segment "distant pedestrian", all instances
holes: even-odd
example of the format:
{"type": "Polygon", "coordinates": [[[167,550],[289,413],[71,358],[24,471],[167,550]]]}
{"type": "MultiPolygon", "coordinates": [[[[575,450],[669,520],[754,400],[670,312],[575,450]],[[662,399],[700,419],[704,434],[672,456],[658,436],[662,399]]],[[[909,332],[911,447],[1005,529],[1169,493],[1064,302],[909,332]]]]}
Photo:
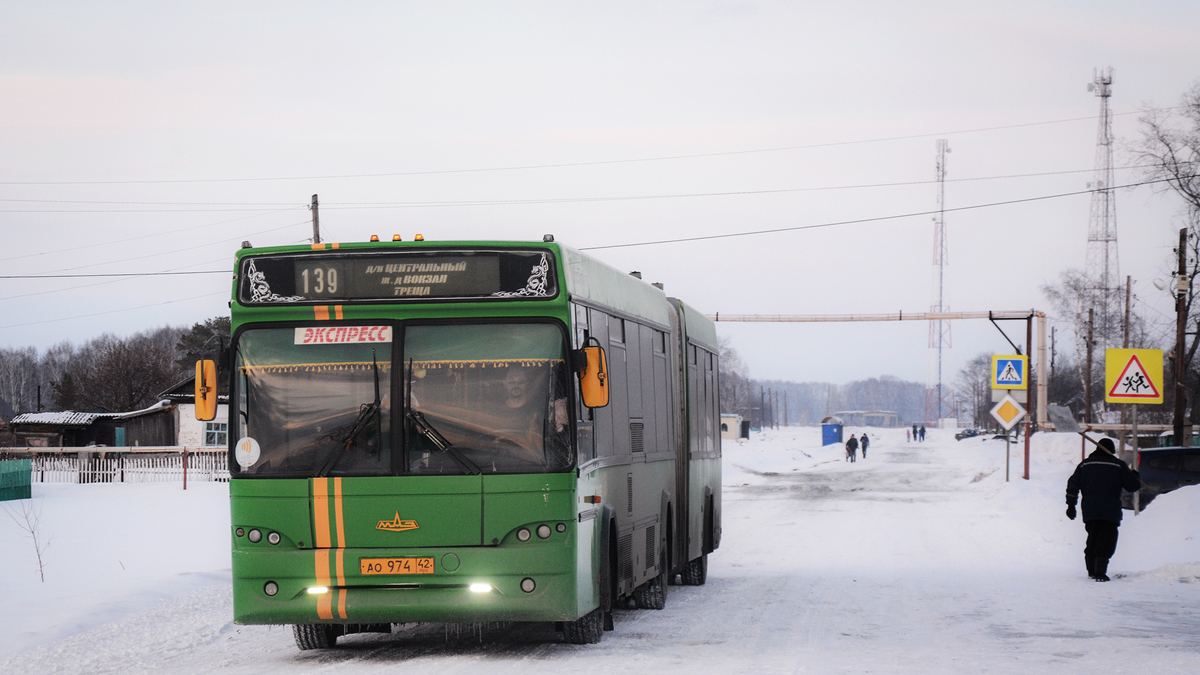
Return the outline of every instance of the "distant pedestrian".
{"type": "Polygon", "coordinates": [[[866,459],[868,447],[870,442],[867,434],[865,432],[861,439],[860,444],[863,458],[866,459]]]}
{"type": "Polygon", "coordinates": [[[915,422],[912,426],[912,441],[919,441],[918,426],[915,422]]]}
{"type": "Polygon", "coordinates": [[[856,462],[856,455],[859,444],[853,433],[850,438],[846,443],[847,460],[853,463],[856,462]]]}
{"type": "Polygon", "coordinates": [[[1076,516],[1076,502],[1079,492],[1083,493],[1082,505],[1083,519],[1088,536],[1084,551],[1085,561],[1089,577],[1099,582],[1106,582],[1110,580],[1106,573],[1109,561],[1115,550],[1118,538],[1118,529],[1122,518],[1121,497],[1122,489],[1132,492],[1139,490],[1142,484],[1138,472],[1130,469],[1126,463],[1115,456],[1114,442],[1109,438],[1103,438],[1097,444],[1097,449],[1079,464],[1067,483],[1066,496],[1067,507],[1066,516],[1073,521],[1076,516]]]}
{"type": "Polygon", "coordinates": [[[911,442],[911,433],[906,427],[906,442],[911,442]]]}
{"type": "Polygon", "coordinates": [[[919,433],[920,441],[924,443],[926,433],[926,429],[922,424],[919,429],[919,433]]]}

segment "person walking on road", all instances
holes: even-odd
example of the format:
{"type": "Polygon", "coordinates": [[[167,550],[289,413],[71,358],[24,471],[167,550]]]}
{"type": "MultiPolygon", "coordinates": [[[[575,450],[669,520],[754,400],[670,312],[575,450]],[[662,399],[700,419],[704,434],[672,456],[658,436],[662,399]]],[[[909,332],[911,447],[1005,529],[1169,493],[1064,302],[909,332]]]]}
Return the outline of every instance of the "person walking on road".
{"type": "Polygon", "coordinates": [[[852,463],[856,462],[856,455],[859,444],[853,433],[850,438],[846,443],[847,460],[852,463]]]}
{"type": "Polygon", "coordinates": [[[926,428],[922,425],[921,424],[919,431],[919,437],[921,442],[924,442],[926,433],[926,428]]]}
{"type": "Polygon", "coordinates": [[[911,442],[911,433],[906,427],[906,442],[911,442]]]}
{"type": "Polygon", "coordinates": [[[1142,484],[1138,472],[1130,469],[1126,463],[1115,456],[1115,445],[1111,438],[1103,438],[1097,444],[1097,449],[1078,465],[1066,485],[1067,518],[1076,519],[1076,503],[1078,495],[1082,492],[1082,515],[1087,533],[1087,541],[1084,553],[1088,576],[1098,582],[1108,582],[1107,566],[1115,550],[1118,538],[1118,530],[1122,517],[1121,499],[1122,489],[1132,492],[1139,490],[1142,484]]]}
{"type": "Polygon", "coordinates": [[[914,442],[919,440],[918,430],[918,426],[915,422],[912,426],[912,439],[914,442]]]}
{"type": "Polygon", "coordinates": [[[868,436],[865,432],[861,439],[860,444],[863,458],[866,459],[867,455],[867,451],[869,446],[869,440],[868,436]]]}

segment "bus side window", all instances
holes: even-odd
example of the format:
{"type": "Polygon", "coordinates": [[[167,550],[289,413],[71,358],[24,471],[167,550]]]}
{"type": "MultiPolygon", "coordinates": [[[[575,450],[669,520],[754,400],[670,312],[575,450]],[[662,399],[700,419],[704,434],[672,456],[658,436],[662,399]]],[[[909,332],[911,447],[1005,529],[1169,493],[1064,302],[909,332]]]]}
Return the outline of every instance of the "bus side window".
{"type": "Polygon", "coordinates": [[[574,303],[572,313],[574,321],[573,342],[572,349],[581,349],[589,332],[588,311],[586,307],[574,303]]]}

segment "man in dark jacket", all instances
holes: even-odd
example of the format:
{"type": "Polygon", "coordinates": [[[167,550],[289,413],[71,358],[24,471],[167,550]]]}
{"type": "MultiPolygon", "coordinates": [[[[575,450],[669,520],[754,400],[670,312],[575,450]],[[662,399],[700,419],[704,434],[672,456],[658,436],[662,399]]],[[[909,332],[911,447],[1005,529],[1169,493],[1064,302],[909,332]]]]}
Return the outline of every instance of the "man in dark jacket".
{"type": "Polygon", "coordinates": [[[1097,444],[1097,449],[1079,464],[1067,483],[1066,496],[1067,507],[1066,516],[1073,521],[1076,516],[1076,503],[1079,492],[1083,493],[1082,505],[1083,519],[1088,536],[1084,554],[1089,577],[1100,582],[1106,582],[1110,580],[1106,573],[1109,560],[1115,551],[1118,537],[1118,528],[1122,518],[1121,499],[1122,490],[1135,491],[1141,488],[1140,478],[1137,471],[1132,470],[1114,454],[1115,446],[1111,438],[1103,438],[1097,444]]]}
{"type": "Polygon", "coordinates": [[[854,434],[852,434],[850,438],[846,443],[847,457],[850,462],[856,462],[856,454],[859,443],[854,434]]]}

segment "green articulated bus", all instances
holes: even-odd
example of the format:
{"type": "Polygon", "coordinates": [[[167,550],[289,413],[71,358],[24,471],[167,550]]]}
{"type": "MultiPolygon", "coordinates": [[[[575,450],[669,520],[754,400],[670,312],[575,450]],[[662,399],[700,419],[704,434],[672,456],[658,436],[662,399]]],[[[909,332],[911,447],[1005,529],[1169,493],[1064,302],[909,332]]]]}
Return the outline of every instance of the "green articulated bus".
{"type": "MultiPolygon", "coordinates": [[[[234,620],[242,624],[291,624],[300,649],[333,647],[342,634],[381,631],[404,622],[554,622],[568,643],[595,643],[612,627],[612,607],[630,604],[660,610],[677,575],[690,586],[705,583],[708,556],[721,542],[721,513],[717,343],[713,323],[663,290],[547,238],[541,242],[372,242],[241,249],[236,256],[231,312],[234,334],[228,358],[234,620]]],[[[217,368],[208,361],[197,364],[197,417],[211,420],[216,410],[217,368]]]]}

